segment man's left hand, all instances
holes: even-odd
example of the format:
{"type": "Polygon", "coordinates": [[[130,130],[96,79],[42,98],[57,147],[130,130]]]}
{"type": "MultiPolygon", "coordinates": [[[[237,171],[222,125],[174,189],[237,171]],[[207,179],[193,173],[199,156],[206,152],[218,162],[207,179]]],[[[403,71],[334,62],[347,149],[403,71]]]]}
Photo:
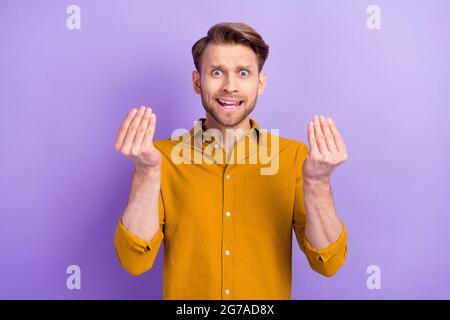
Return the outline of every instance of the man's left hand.
{"type": "Polygon", "coordinates": [[[318,116],[316,115],[308,126],[308,132],[309,152],[303,164],[302,172],[304,181],[307,182],[322,182],[329,183],[329,179],[331,174],[337,166],[347,160],[348,156],[346,146],[334,122],[330,117],[326,118],[322,115],[318,116]]]}

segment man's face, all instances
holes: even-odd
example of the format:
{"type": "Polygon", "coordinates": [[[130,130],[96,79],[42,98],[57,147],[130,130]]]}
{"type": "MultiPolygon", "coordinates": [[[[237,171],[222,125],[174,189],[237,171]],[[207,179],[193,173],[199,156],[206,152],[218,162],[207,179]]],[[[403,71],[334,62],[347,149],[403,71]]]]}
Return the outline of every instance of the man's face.
{"type": "Polygon", "coordinates": [[[262,95],[265,87],[266,74],[262,72],[258,73],[258,63],[257,56],[251,48],[241,45],[219,44],[213,44],[209,43],[204,51],[201,60],[200,73],[194,70],[193,75],[194,89],[201,97],[203,106],[208,115],[221,125],[227,127],[234,127],[246,120],[255,107],[258,95],[262,95]]]}

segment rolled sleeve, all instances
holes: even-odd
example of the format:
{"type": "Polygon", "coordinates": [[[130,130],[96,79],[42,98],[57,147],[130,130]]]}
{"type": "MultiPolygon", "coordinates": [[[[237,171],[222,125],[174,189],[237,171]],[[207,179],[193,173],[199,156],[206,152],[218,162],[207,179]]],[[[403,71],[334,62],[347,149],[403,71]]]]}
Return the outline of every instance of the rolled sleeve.
{"type": "Polygon", "coordinates": [[[312,269],[321,274],[330,277],[336,273],[344,263],[347,255],[347,232],[344,224],[341,220],[342,226],[342,231],[340,236],[337,241],[322,249],[318,250],[307,240],[305,233],[303,233],[300,247],[305,254],[312,269]]]}
{"type": "Polygon", "coordinates": [[[161,223],[152,239],[149,242],[138,237],[127,230],[120,219],[117,226],[114,244],[115,246],[116,253],[120,263],[125,270],[131,274],[137,276],[151,269],[155,260],[164,236],[161,223]]]}

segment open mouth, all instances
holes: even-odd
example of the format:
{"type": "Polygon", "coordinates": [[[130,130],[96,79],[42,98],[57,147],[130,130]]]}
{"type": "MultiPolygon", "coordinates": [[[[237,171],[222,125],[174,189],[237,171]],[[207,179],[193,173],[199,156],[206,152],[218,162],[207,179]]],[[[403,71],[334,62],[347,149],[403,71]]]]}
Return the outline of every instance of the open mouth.
{"type": "Polygon", "coordinates": [[[226,110],[232,111],[238,108],[242,105],[243,101],[244,100],[227,99],[223,99],[217,98],[216,100],[218,103],[220,105],[226,110]]]}

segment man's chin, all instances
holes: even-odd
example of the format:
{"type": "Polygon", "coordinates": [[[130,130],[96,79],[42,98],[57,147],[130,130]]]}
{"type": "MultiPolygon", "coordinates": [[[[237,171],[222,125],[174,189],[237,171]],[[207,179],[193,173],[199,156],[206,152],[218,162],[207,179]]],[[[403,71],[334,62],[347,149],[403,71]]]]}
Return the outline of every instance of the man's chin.
{"type": "Polygon", "coordinates": [[[249,110],[246,105],[242,105],[240,109],[236,112],[224,112],[214,107],[210,107],[209,105],[205,104],[202,99],[203,106],[208,116],[212,118],[216,122],[222,126],[231,128],[235,127],[239,125],[246,120],[253,110],[255,106],[249,110]]]}
{"type": "Polygon", "coordinates": [[[220,115],[216,113],[211,114],[210,112],[210,114],[214,119],[217,122],[223,126],[229,127],[233,127],[237,126],[241,123],[246,119],[246,116],[242,115],[230,115],[232,114],[226,115],[220,115]]]}

